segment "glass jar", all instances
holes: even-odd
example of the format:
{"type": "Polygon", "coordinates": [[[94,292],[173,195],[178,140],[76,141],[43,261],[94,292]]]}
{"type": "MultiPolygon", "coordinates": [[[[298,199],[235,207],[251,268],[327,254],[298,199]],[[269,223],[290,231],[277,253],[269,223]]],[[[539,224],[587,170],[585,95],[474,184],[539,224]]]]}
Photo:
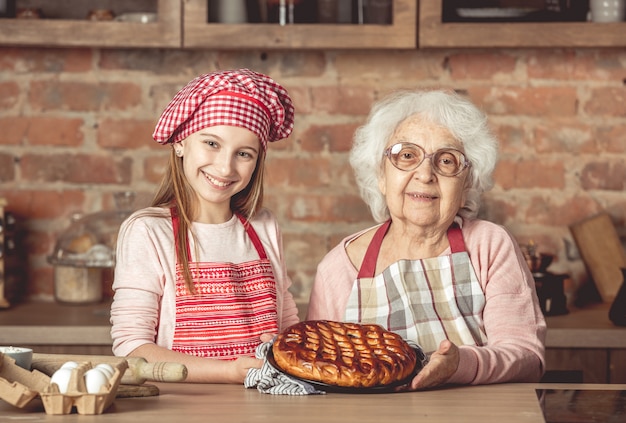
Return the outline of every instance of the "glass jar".
{"type": "Polygon", "coordinates": [[[99,212],[83,216],[75,215],[68,229],[59,236],[53,252],[48,258],[49,263],[54,264],[54,291],[55,299],[59,302],[69,304],[85,304],[101,302],[103,295],[103,275],[106,270],[115,267],[115,250],[120,224],[132,213],[131,206],[135,194],[131,192],[121,192],[115,194],[117,210],[99,212]]]}

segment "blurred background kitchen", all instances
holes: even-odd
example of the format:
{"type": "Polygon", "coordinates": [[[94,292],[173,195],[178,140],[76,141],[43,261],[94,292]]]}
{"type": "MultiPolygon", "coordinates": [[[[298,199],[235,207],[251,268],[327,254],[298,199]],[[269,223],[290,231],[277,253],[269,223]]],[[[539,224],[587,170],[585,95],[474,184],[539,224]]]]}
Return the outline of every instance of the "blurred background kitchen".
{"type": "MultiPolygon", "coordinates": [[[[3,211],[3,295],[8,305],[35,300],[66,303],[107,300],[111,295],[111,264],[106,254],[86,259],[82,254],[95,244],[114,246],[116,225],[130,211],[148,204],[162,175],[169,151],[150,139],[156,120],[169,99],[193,76],[217,69],[248,67],[270,75],[288,88],[296,106],[296,129],[288,141],[271,146],[268,156],[266,206],[273,210],[281,224],[294,297],[305,306],[318,262],[343,236],[372,224],[370,214],[358,195],[347,159],[353,132],[364,120],[373,101],[398,88],[450,87],[468,95],[486,111],[501,142],[501,159],[495,174],[495,188],[485,196],[481,217],[506,226],[531,256],[550,255],[549,269],[538,269],[560,277],[563,311],[575,304],[603,301],[572,234],[572,226],[598,215],[608,218],[607,232],[622,248],[626,242],[626,33],[622,0],[606,16],[589,11],[595,0],[580,1],[548,0],[523,1],[299,0],[236,1],[198,0],[0,0],[0,163],[0,207],[3,211]],[[71,278],[98,283],[97,290],[75,299],[62,290],[71,278]],[[86,247],[69,244],[87,233],[93,236],[86,247]],[[89,260],[104,271],[93,276],[89,260]]],[[[625,260],[618,250],[612,261],[625,260]]],[[[621,281],[612,282],[612,296],[621,281]]]]}

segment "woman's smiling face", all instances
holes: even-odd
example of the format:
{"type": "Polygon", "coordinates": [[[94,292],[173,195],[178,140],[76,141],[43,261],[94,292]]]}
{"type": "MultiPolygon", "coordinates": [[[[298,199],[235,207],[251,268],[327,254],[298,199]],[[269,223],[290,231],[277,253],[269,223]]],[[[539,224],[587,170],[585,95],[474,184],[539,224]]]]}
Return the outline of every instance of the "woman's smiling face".
{"type": "Polygon", "coordinates": [[[245,128],[221,125],[208,127],[192,134],[180,143],[183,148],[183,167],[185,176],[196,194],[199,204],[199,221],[213,220],[218,216],[230,216],[230,201],[233,196],[244,189],[250,182],[258,160],[261,144],[257,135],[245,128]]]}
{"type": "MultiPolygon", "coordinates": [[[[446,231],[465,202],[465,186],[468,173],[466,169],[458,175],[451,177],[441,176],[434,172],[431,159],[427,158],[415,169],[411,171],[398,170],[388,159],[384,159],[382,175],[379,180],[379,187],[385,197],[392,219],[423,227],[437,228],[442,231],[446,231]]],[[[428,155],[442,148],[452,148],[463,151],[463,145],[445,128],[432,122],[417,113],[409,117],[399,124],[394,133],[388,142],[387,147],[402,142],[413,143],[423,148],[428,155]]]]}

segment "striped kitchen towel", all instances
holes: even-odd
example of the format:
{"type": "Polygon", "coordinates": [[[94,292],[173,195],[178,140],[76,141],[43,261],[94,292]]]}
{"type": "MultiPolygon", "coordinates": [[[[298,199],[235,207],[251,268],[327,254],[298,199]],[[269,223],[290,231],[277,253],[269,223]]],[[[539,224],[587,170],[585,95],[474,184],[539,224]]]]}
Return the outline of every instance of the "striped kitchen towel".
{"type": "Polygon", "coordinates": [[[255,357],[263,360],[263,366],[259,369],[253,368],[248,370],[247,376],[244,381],[245,388],[252,388],[256,387],[259,392],[268,394],[289,395],[301,395],[324,394],[326,392],[318,390],[312,385],[306,382],[299,380],[279,371],[268,362],[267,358],[267,354],[273,343],[273,339],[272,341],[260,344],[256,349],[255,353],[255,357]]]}

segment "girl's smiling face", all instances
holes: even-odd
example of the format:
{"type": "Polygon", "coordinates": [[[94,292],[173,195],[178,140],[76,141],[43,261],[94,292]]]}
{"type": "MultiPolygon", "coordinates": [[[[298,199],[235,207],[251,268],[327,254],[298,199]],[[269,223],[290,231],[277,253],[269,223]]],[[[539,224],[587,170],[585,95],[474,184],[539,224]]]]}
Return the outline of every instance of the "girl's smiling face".
{"type": "Polygon", "coordinates": [[[183,150],[183,167],[185,176],[195,193],[199,203],[198,214],[194,220],[207,223],[220,223],[229,219],[233,215],[230,206],[230,201],[233,196],[244,189],[250,182],[258,161],[261,144],[257,135],[245,128],[221,125],[208,127],[192,134],[180,142],[183,150]]]}
{"type": "MultiPolygon", "coordinates": [[[[379,187],[385,197],[392,219],[402,221],[428,229],[437,229],[445,232],[453,221],[458,211],[464,205],[465,199],[467,173],[466,169],[458,175],[453,177],[441,176],[434,172],[431,159],[426,159],[415,169],[411,171],[400,170],[393,166],[386,158],[383,163],[382,174],[379,180],[379,187]]],[[[413,143],[423,148],[428,155],[442,148],[453,148],[463,152],[463,145],[445,128],[432,122],[417,113],[409,117],[399,124],[394,133],[387,143],[387,147],[402,142],[413,143]]]]}

